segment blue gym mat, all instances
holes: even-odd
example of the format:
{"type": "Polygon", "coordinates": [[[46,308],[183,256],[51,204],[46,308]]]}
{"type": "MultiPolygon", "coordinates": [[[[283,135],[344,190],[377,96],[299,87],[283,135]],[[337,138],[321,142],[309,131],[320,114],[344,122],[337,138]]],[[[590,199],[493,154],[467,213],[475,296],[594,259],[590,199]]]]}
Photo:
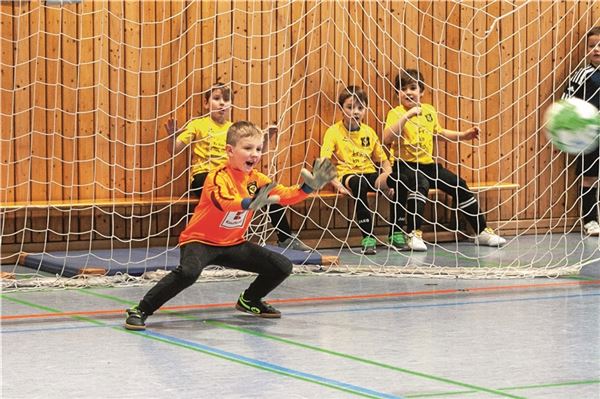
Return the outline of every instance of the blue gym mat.
{"type": "MultiPolygon", "coordinates": [[[[98,250],[89,251],[85,250],[63,252],[65,251],[50,252],[38,254],[22,254],[20,264],[29,268],[66,277],[71,277],[82,274],[100,274],[104,275],[127,274],[134,276],[139,276],[148,271],[164,270],[171,271],[179,265],[179,247],[151,247],[149,248],[133,248],[98,250]]],[[[323,264],[321,254],[314,252],[303,252],[270,245],[265,245],[270,250],[282,254],[287,257],[296,265],[304,265],[308,264],[317,265],[323,264]]]]}

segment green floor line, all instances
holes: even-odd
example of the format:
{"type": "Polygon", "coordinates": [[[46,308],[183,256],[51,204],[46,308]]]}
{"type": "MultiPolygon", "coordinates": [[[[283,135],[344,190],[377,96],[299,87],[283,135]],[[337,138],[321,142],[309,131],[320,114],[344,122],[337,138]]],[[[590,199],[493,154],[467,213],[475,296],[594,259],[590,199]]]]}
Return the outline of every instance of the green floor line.
{"type": "Polygon", "coordinates": [[[295,341],[259,332],[230,325],[222,322],[211,320],[206,320],[205,323],[227,329],[280,342],[291,345],[338,357],[355,361],[366,364],[415,376],[464,388],[469,388],[479,392],[485,392],[494,394],[500,396],[512,398],[518,398],[525,399],[522,397],[509,394],[495,389],[487,388],[450,379],[403,368],[356,356],[342,353],[295,341]]]}
{"type": "MultiPolygon", "coordinates": [[[[600,384],[600,380],[584,380],[580,381],[567,381],[560,383],[554,383],[509,387],[497,388],[500,390],[508,391],[517,390],[523,390],[558,387],[581,385],[600,384]]],[[[480,392],[473,390],[466,390],[462,391],[458,391],[438,392],[414,394],[405,394],[404,398],[425,398],[444,397],[458,395],[475,394],[480,392]]]]}
{"type": "MultiPolygon", "coordinates": [[[[150,335],[143,332],[133,331],[127,330],[119,326],[111,326],[106,323],[88,317],[80,316],[69,316],[69,318],[76,320],[90,323],[96,325],[108,327],[113,330],[138,336],[174,346],[180,347],[207,355],[247,366],[311,383],[362,397],[376,399],[380,397],[371,395],[364,392],[359,392],[348,388],[309,378],[279,370],[266,366],[249,362],[206,350],[186,344],[182,342],[176,342],[168,339],[150,335]]],[[[0,298],[33,308],[53,313],[63,313],[63,311],[34,303],[20,299],[13,298],[5,294],[0,294],[0,298]]]]}
{"type": "MultiPolygon", "coordinates": [[[[338,352],[270,335],[230,325],[226,323],[210,320],[204,320],[205,323],[218,327],[260,337],[311,350],[351,360],[370,365],[397,371],[427,379],[475,390],[479,392],[486,392],[505,397],[519,399],[526,399],[522,397],[513,395],[497,390],[478,386],[449,379],[398,367],[359,357],[338,352]]],[[[94,293],[94,290],[82,290],[79,292],[101,297],[105,299],[111,299],[117,302],[127,304],[135,304],[135,302],[127,301],[117,297],[112,297],[108,295],[94,293]]],[[[184,319],[196,321],[202,321],[202,319],[197,317],[183,314],[179,312],[172,311],[162,312],[178,316],[184,319]]]]}

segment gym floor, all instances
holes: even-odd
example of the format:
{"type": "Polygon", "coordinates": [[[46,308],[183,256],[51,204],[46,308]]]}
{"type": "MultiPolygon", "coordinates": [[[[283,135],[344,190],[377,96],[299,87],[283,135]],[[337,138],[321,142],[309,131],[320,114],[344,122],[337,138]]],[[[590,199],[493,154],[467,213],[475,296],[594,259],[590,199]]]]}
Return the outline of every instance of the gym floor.
{"type": "MultiPolygon", "coordinates": [[[[123,329],[124,309],[138,302],[150,286],[6,292],[2,293],[2,398],[303,398],[557,398],[600,399],[600,256],[598,240],[588,238],[585,244],[592,259],[579,276],[566,278],[504,279],[472,279],[315,275],[293,275],[266,298],[284,313],[280,320],[259,319],[233,310],[234,302],[252,279],[197,283],[169,302],[165,308],[147,320],[147,331],[133,332],[123,329]]],[[[429,257],[444,249],[436,246],[427,253],[429,257]]]]}

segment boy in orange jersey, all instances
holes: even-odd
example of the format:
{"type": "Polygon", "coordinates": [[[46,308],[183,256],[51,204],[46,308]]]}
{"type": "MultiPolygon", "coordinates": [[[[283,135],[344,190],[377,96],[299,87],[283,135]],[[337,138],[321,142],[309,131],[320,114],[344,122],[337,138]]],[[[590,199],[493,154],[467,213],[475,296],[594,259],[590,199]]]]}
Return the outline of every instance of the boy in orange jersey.
{"type": "MultiPolygon", "coordinates": [[[[169,146],[172,155],[181,153],[186,147],[191,146],[192,153],[191,168],[191,179],[190,194],[200,198],[206,177],[210,171],[224,164],[227,160],[227,155],[225,149],[227,132],[232,123],[230,119],[230,115],[233,99],[232,89],[221,83],[217,83],[204,93],[204,109],[209,113],[206,117],[195,118],[187,122],[181,130],[177,131],[176,124],[173,119],[169,119],[165,125],[167,132],[174,140],[173,145],[169,146]]],[[[276,231],[278,239],[277,246],[300,251],[310,251],[311,248],[302,243],[292,231],[286,216],[284,208],[278,204],[274,204],[269,210],[269,217],[276,231]]],[[[274,134],[271,127],[268,135],[274,134]]]]}
{"type": "Polygon", "coordinates": [[[145,330],[145,319],[151,315],[165,303],[184,289],[193,284],[207,265],[218,265],[258,273],[257,277],[239,297],[236,309],[257,316],[267,318],[280,318],[281,313],[262,299],[288,277],[292,270],[292,262],[284,256],[245,240],[244,235],[256,210],[274,203],[289,205],[302,201],[310,193],[321,188],[335,177],[335,169],[329,160],[317,159],[312,173],[303,168],[301,174],[305,182],[300,186],[285,187],[274,182],[268,177],[254,169],[262,157],[263,133],[254,125],[246,120],[232,124],[227,133],[226,148],[228,162],[208,173],[200,200],[190,221],[180,236],[180,265],[156,284],[137,305],[127,310],[126,328],[130,330],[145,330]]]}

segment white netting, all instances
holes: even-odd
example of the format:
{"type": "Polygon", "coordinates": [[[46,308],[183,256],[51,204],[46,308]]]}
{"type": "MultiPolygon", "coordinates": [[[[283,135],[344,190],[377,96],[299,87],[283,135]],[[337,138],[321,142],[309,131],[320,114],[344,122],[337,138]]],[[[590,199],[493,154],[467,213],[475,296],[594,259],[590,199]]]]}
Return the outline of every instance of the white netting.
{"type": "MultiPolygon", "coordinates": [[[[280,131],[262,161],[262,170],[285,184],[297,183],[300,169],[313,164],[326,128],[341,119],[336,97],[346,85],[360,85],[369,95],[369,110],[365,121],[381,135],[387,112],[399,103],[392,82],[402,68],[419,69],[426,81],[425,101],[436,106],[443,127],[460,131],[477,124],[484,131],[478,142],[436,145],[437,160],[469,182],[490,225],[509,240],[503,249],[479,248],[465,241],[474,235],[456,215],[451,199],[432,191],[423,235],[430,249],[426,255],[387,249],[387,202],[380,196],[370,198],[378,216],[375,230],[380,246],[376,257],[360,256],[360,233],[353,221],[353,201],[337,196],[317,196],[288,209],[287,216],[302,240],[338,266],[317,268],[339,272],[426,276],[505,277],[571,274],[598,258],[597,243],[580,237],[579,180],[571,159],[552,148],[542,133],[541,115],[550,102],[561,94],[569,74],[583,64],[585,33],[600,22],[600,5],[593,1],[466,2],[462,1],[330,1],[134,2],[88,1],[58,5],[50,2],[0,2],[2,33],[0,206],[3,274],[20,278],[45,275],[38,269],[18,266],[25,253],[54,259],[59,270],[50,273],[62,279],[61,252],[84,251],[74,256],[82,269],[115,265],[127,272],[130,267],[170,266],[167,255],[186,221],[188,208],[189,150],[171,158],[163,124],[172,116],[180,124],[203,113],[201,93],[217,81],[230,85],[235,93],[232,120],[248,119],[264,128],[275,123],[280,131]]],[[[263,213],[256,218],[249,234],[254,241],[274,243],[277,235],[263,213]]],[[[5,287],[19,284],[5,279],[5,287]]]]}

